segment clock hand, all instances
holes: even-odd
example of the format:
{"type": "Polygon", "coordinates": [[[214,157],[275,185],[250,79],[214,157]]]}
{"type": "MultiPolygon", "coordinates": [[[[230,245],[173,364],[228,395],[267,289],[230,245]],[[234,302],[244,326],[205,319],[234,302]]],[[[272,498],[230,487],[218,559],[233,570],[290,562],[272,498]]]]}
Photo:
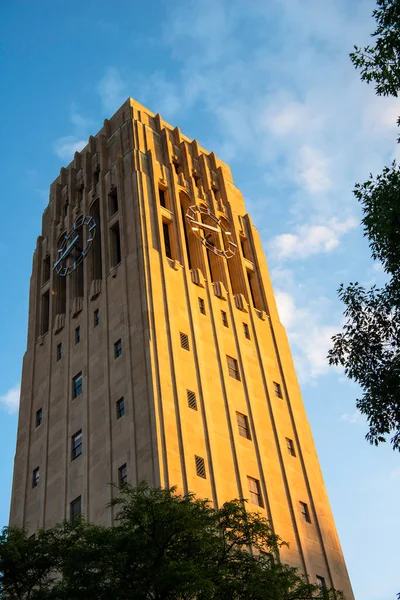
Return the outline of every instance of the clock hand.
{"type": "Polygon", "coordinates": [[[209,225],[195,221],[194,222],[195,226],[205,230],[214,231],[212,232],[220,233],[221,231],[221,229],[220,228],[209,225]]]}
{"type": "Polygon", "coordinates": [[[72,249],[76,244],[79,238],[79,235],[77,235],[72,241],[59,258],[54,265],[53,269],[54,268],[56,268],[59,263],[67,256],[69,255],[72,249]]]}

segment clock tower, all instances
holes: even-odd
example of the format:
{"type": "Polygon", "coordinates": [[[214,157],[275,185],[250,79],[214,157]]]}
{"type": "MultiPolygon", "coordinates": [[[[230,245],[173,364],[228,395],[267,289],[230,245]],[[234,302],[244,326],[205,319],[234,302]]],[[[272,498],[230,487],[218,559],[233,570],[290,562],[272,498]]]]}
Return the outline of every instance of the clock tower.
{"type": "Polygon", "coordinates": [[[51,189],[34,255],[30,291],[28,342],[24,362],[10,520],[11,525],[27,525],[31,533],[82,513],[91,522],[112,525],[115,514],[108,504],[114,491],[110,483],[147,481],[154,486],[176,486],[181,493],[192,491],[217,505],[234,498],[248,498],[248,509],[262,511],[278,534],[291,545],[282,551],[282,561],[298,566],[314,582],[344,590],[347,600],[353,595],[295,373],[287,338],[276,308],[273,290],[259,236],[227,164],[130,98],[60,173],[51,189]]]}

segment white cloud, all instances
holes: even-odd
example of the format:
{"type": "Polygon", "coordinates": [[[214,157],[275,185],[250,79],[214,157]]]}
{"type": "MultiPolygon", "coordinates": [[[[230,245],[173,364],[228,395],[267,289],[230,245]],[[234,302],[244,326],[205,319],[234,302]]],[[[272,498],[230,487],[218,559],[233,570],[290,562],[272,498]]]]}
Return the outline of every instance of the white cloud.
{"type": "Polygon", "coordinates": [[[357,410],[352,413],[346,413],[342,414],[340,418],[341,420],[351,424],[365,423],[365,417],[357,410]]]}
{"type": "Polygon", "coordinates": [[[339,325],[328,324],[324,321],[330,305],[326,298],[321,297],[316,299],[305,306],[297,306],[294,297],[287,292],[278,289],[275,294],[281,320],[287,331],[292,350],[298,376],[302,384],[311,384],[319,377],[327,373],[330,368],[326,357],[331,344],[331,338],[339,330],[339,325]]]}
{"type": "Polygon", "coordinates": [[[113,67],[109,67],[106,71],[104,76],[100,81],[97,87],[98,92],[100,96],[103,108],[108,112],[111,113],[118,109],[126,99],[127,96],[126,91],[126,83],[121,76],[119,70],[113,67]]]}
{"type": "Polygon", "coordinates": [[[350,217],[343,221],[332,219],[325,225],[319,224],[312,225],[308,224],[301,225],[296,228],[296,233],[287,233],[276,236],[269,244],[269,248],[276,258],[281,260],[292,259],[303,259],[316,254],[332,252],[339,245],[341,237],[356,227],[358,223],[356,219],[350,217]]]}
{"type": "Polygon", "coordinates": [[[77,139],[73,136],[65,136],[58,139],[54,142],[54,150],[57,156],[62,159],[68,161],[72,160],[75,152],[80,151],[84,148],[87,143],[87,140],[81,140],[77,139]]]}
{"type": "Polygon", "coordinates": [[[330,163],[329,159],[318,150],[306,145],[300,148],[299,153],[299,171],[297,177],[298,183],[308,192],[312,194],[317,194],[328,191],[333,186],[329,171],[330,163]]]}
{"type": "Polygon", "coordinates": [[[391,478],[389,479],[400,479],[400,467],[393,469],[390,473],[389,477],[391,478]]]}
{"type": "Polygon", "coordinates": [[[4,395],[0,396],[0,406],[4,409],[10,414],[15,413],[18,409],[19,405],[20,393],[20,385],[18,384],[8,390],[4,395]]]}

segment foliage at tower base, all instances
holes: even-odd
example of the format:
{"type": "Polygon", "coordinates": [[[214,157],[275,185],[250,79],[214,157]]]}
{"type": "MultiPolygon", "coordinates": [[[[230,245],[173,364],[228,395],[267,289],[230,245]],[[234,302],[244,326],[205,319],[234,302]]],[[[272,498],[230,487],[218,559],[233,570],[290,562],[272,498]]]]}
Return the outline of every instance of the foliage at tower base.
{"type": "Polygon", "coordinates": [[[90,524],[82,520],[61,524],[51,529],[38,532],[35,537],[27,537],[26,530],[15,528],[4,529],[0,542],[0,597],[9,600],[176,600],[305,600],[317,598],[340,600],[342,593],[308,584],[298,570],[279,562],[279,549],[283,543],[271,530],[266,520],[258,514],[246,512],[243,503],[237,500],[225,504],[219,509],[213,509],[207,501],[197,499],[192,495],[183,496],[177,495],[174,488],[164,490],[149,488],[145,483],[136,488],[124,485],[117,498],[111,503],[112,509],[117,511],[116,526],[107,528],[90,524]]]}
{"type": "MultiPolygon", "coordinates": [[[[333,346],[328,355],[330,364],[343,366],[348,377],[359,383],[364,393],[356,403],[357,408],[368,418],[369,430],[366,436],[367,440],[376,445],[390,437],[393,449],[400,449],[400,218],[400,167],[394,161],[390,167],[385,167],[381,175],[356,185],[354,193],[363,210],[362,225],[374,258],[381,263],[388,279],[384,286],[367,289],[355,282],[346,287],[340,285],[339,296],[346,308],[344,313],[346,320],[343,331],[333,337],[333,346]]],[[[400,0],[377,0],[377,8],[372,12],[378,26],[372,36],[375,40],[375,45],[362,48],[355,46],[355,51],[350,56],[354,66],[361,70],[361,81],[374,82],[377,95],[398,97],[400,93],[400,0]]]]}

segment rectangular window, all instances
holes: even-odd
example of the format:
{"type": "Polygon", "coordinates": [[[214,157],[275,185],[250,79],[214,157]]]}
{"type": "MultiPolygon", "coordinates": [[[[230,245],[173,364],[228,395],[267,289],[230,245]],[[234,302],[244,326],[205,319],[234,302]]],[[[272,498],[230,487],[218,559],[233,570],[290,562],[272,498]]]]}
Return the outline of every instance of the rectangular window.
{"type": "Polygon", "coordinates": [[[111,266],[117,266],[121,261],[121,245],[120,234],[119,221],[110,229],[111,241],[111,266]]]}
{"type": "Polygon", "coordinates": [[[189,409],[190,408],[194,410],[197,410],[197,401],[195,392],[191,391],[192,390],[187,390],[187,397],[189,409]]]}
{"type": "Polygon", "coordinates": [[[306,522],[311,523],[311,519],[309,509],[307,503],[301,502],[300,500],[301,512],[306,522]]]}
{"type": "Polygon", "coordinates": [[[80,340],[80,326],[79,326],[75,328],[75,345],[78,344],[79,344],[80,340]]]}
{"type": "Polygon", "coordinates": [[[115,214],[118,210],[118,198],[117,189],[115,188],[109,193],[108,198],[109,216],[111,216],[115,214]]]}
{"type": "Polygon", "coordinates": [[[295,457],[296,455],[295,449],[293,441],[289,438],[285,438],[288,451],[291,456],[295,457]]]}
{"type": "Polygon", "coordinates": [[[229,327],[227,313],[225,311],[221,310],[222,321],[224,326],[227,327],[229,327]]]}
{"type": "Polygon", "coordinates": [[[159,201],[161,206],[165,208],[166,208],[166,190],[162,189],[164,188],[159,188],[159,201]]]}
{"type": "Polygon", "coordinates": [[[317,586],[318,586],[323,589],[326,588],[326,582],[324,577],[322,576],[316,575],[316,580],[317,586]]]}
{"type": "Polygon", "coordinates": [[[163,222],[163,229],[164,243],[165,253],[168,258],[172,259],[172,250],[168,223],[163,222]]]}
{"type": "Polygon", "coordinates": [[[281,387],[279,383],[275,382],[273,382],[275,393],[277,397],[282,398],[283,398],[281,387]]]}
{"type": "Polygon", "coordinates": [[[240,376],[238,362],[235,358],[228,356],[227,357],[228,371],[230,376],[240,381],[240,376]]]}
{"type": "Polygon", "coordinates": [[[261,507],[264,507],[263,499],[262,497],[260,484],[259,480],[248,476],[248,485],[250,498],[250,502],[261,507]]]}
{"type": "Polygon", "coordinates": [[[96,190],[96,187],[99,182],[100,176],[100,170],[97,168],[93,173],[93,189],[96,190]]]}
{"type": "Polygon", "coordinates": [[[195,455],[195,460],[196,474],[200,477],[206,479],[206,475],[205,462],[203,458],[195,455]]]}
{"type": "Polygon", "coordinates": [[[62,356],[62,343],[59,343],[57,346],[57,352],[56,357],[57,355],[57,361],[61,360],[62,356]]]}
{"type": "Polygon", "coordinates": [[[188,336],[184,333],[180,332],[180,339],[181,347],[184,349],[189,351],[190,349],[188,336]]]}
{"type": "Polygon", "coordinates": [[[97,327],[99,324],[99,309],[96,309],[94,312],[94,327],[97,327]]]}
{"type": "Polygon", "coordinates": [[[250,341],[250,333],[249,328],[247,323],[243,323],[243,327],[245,338],[249,339],[250,341]]]}
{"type": "Polygon", "coordinates": [[[205,304],[204,299],[199,297],[198,300],[199,304],[199,308],[200,312],[201,313],[205,315],[206,313],[205,304]]]}
{"type": "Polygon", "coordinates": [[[35,423],[36,421],[36,427],[40,426],[42,422],[42,408],[41,408],[36,411],[36,418],[35,423]]]}
{"type": "Polygon", "coordinates": [[[83,383],[82,380],[82,373],[80,372],[73,378],[72,383],[72,394],[73,400],[82,394],[83,383]]]}
{"type": "Polygon", "coordinates": [[[117,342],[114,343],[114,357],[117,358],[121,356],[122,354],[122,342],[120,338],[117,342]]]}
{"type": "Polygon", "coordinates": [[[80,517],[82,513],[81,506],[81,496],[78,496],[77,498],[70,503],[70,520],[71,522],[80,517]]]}
{"type": "Polygon", "coordinates": [[[117,420],[118,419],[125,415],[124,399],[122,396],[116,403],[117,420]]]}
{"type": "Polygon", "coordinates": [[[118,470],[118,480],[119,486],[121,486],[127,483],[127,466],[125,462],[118,470]]]}
{"type": "Polygon", "coordinates": [[[251,436],[248,418],[247,416],[239,412],[236,412],[239,433],[241,436],[251,440],[251,436]]]}
{"type": "Polygon", "coordinates": [[[75,460],[78,456],[82,455],[82,432],[81,430],[72,436],[71,441],[71,460],[75,460]]]}
{"type": "Polygon", "coordinates": [[[38,467],[34,469],[32,473],[32,486],[33,488],[38,486],[39,480],[39,467],[38,467]]]}

